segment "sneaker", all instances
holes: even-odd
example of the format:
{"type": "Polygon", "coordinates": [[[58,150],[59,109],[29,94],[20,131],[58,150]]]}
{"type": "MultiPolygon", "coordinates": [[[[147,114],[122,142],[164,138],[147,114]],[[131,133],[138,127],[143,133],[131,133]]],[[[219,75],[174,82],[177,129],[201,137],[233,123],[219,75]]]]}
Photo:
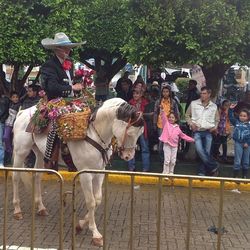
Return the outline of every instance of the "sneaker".
{"type": "Polygon", "coordinates": [[[198,173],[198,176],[205,176],[205,174],[203,173],[198,173]]]}
{"type": "Polygon", "coordinates": [[[218,177],[219,173],[218,168],[215,168],[211,173],[210,175],[214,177],[218,177]]]}

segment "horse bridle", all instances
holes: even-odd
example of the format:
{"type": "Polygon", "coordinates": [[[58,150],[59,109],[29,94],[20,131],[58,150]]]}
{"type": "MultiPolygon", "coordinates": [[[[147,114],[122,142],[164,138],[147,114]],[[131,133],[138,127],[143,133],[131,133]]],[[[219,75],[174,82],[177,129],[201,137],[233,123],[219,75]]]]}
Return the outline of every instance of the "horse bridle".
{"type": "Polygon", "coordinates": [[[128,135],[127,133],[128,129],[132,126],[138,127],[142,126],[140,125],[142,120],[143,120],[143,113],[141,112],[137,112],[138,115],[137,116],[134,121],[133,119],[132,121],[132,118],[130,117],[127,125],[124,132],[122,143],[120,147],[118,147],[118,153],[120,153],[126,149],[133,149],[136,147],[130,147],[132,148],[125,147],[125,143],[128,135]]]}
{"type": "MultiPolygon", "coordinates": [[[[92,127],[102,143],[104,144],[106,148],[104,148],[97,142],[88,136],[85,137],[85,140],[98,150],[101,154],[104,162],[106,164],[110,163],[107,153],[110,148],[111,144],[107,146],[101,137],[94,125],[92,120],[91,125],[92,127]]],[[[139,127],[141,126],[141,122],[143,119],[143,113],[141,112],[137,112],[138,115],[137,115],[135,120],[132,120],[131,116],[125,129],[121,146],[117,148],[118,153],[120,154],[123,150],[128,149],[133,149],[136,147],[129,148],[124,146],[125,144],[126,139],[128,135],[127,133],[128,129],[132,126],[136,126],[139,127]]]]}

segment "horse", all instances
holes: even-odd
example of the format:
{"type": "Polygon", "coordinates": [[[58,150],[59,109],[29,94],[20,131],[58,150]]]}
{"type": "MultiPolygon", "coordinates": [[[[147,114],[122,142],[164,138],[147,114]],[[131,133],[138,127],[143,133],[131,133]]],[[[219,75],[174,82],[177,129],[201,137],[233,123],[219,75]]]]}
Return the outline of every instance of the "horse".
{"type": "MultiPolygon", "coordinates": [[[[87,136],[96,142],[100,147],[104,149],[106,153],[106,158],[99,150],[84,139],[76,141],[68,141],[67,144],[74,163],[78,171],[85,169],[92,169],[103,170],[111,156],[113,150],[110,146],[112,138],[115,137],[117,141],[119,157],[127,161],[134,157],[136,144],[138,138],[143,132],[143,121],[141,113],[138,113],[135,108],[120,98],[113,98],[104,102],[102,106],[98,109],[94,120],[90,122],[87,131],[87,136]]],[[[35,168],[44,168],[43,158],[45,153],[47,135],[43,134],[28,133],[26,130],[32,116],[36,110],[35,106],[19,112],[16,118],[13,129],[14,135],[13,141],[14,149],[13,155],[14,155],[13,167],[18,168],[25,167],[25,159],[32,149],[36,156],[35,168]]],[[[88,211],[83,220],[79,220],[77,231],[82,230],[84,225],[88,223],[90,231],[92,231],[93,243],[98,246],[103,246],[102,234],[98,231],[95,221],[95,211],[97,206],[101,203],[102,197],[102,186],[104,174],[97,174],[87,173],[80,175],[80,182],[84,194],[86,205],[88,211]]],[[[24,218],[22,212],[20,205],[19,193],[18,186],[20,178],[23,173],[13,171],[13,194],[14,218],[19,220],[24,218]]],[[[41,188],[41,178],[39,173],[35,178],[36,191],[35,194],[35,203],[37,207],[37,213],[42,216],[49,215],[42,201],[41,188]]],[[[63,164],[61,158],[59,158],[59,163],[63,164]]]]}

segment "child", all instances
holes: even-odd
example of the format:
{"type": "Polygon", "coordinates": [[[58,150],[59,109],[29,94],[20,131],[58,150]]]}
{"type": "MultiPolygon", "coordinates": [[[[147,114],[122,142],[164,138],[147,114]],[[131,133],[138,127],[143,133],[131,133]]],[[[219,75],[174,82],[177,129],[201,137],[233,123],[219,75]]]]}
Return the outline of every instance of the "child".
{"type": "Polygon", "coordinates": [[[24,99],[22,103],[22,110],[26,109],[33,106],[37,104],[40,99],[39,95],[40,87],[40,86],[33,84],[32,84],[28,86],[27,90],[27,94],[26,94],[24,99]]]}
{"type": "Polygon", "coordinates": [[[241,167],[241,163],[242,165],[242,178],[247,178],[248,169],[249,167],[250,145],[250,129],[249,114],[248,110],[244,109],[243,109],[239,112],[239,116],[237,120],[234,116],[234,108],[235,108],[237,104],[231,104],[230,106],[229,113],[229,117],[230,121],[234,127],[233,135],[234,143],[234,160],[233,177],[236,178],[238,177],[241,167]]]}
{"type": "Polygon", "coordinates": [[[222,144],[223,155],[222,153],[222,161],[227,162],[227,141],[228,137],[230,134],[230,123],[228,114],[228,110],[230,105],[230,103],[228,100],[224,100],[219,110],[220,121],[219,121],[217,129],[217,133],[214,137],[213,154],[213,155],[217,160],[220,154],[219,149],[222,144]]]}
{"type": "Polygon", "coordinates": [[[163,174],[173,174],[176,161],[178,146],[179,139],[181,138],[189,142],[194,142],[194,139],[188,136],[182,132],[178,124],[177,125],[178,120],[178,116],[174,112],[170,112],[168,119],[162,108],[161,110],[161,114],[163,129],[161,136],[160,135],[159,140],[163,142],[165,144],[163,145],[164,157],[163,174]]]}
{"type": "MultiPolygon", "coordinates": [[[[158,134],[159,137],[162,133],[162,129],[163,127],[160,112],[160,108],[161,106],[166,116],[169,116],[170,112],[174,112],[179,118],[179,113],[178,106],[175,100],[173,100],[172,96],[171,87],[169,86],[163,86],[161,90],[160,98],[155,102],[154,113],[153,120],[155,131],[157,128],[158,134]]],[[[159,151],[160,159],[163,160],[163,146],[161,141],[160,140],[158,149],[159,151]]]]}
{"type": "MultiPolygon", "coordinates": [[[[149,171],[150,167],[150,155],[148,143],[147,131],[147,127],[145,121],[144,123],[144,132],[139,138],[140,143],[142,160],[143,172],[145,172],[149,171]]],[[[144,112],[145,108],[148,103],[148,101],[144,98],[143,97],[143,93],[142,91],[134,90],[133,93],[133,98],[128,102],[132,105],[138,110],[136,111],[144,112]]],[[[128,162],[128,167],[130,171],[134,171],[135,167],[135,156],[133,159],[128,162]]]]}
{"type": "Polygon", "coordinates": [[[5,157],[5,163],[10,163],[12,155],[12,132],[15,119],[18,111],[20,107],[19,98],[17,92],[12,92],[10,95],[10,96],[9,115],[5,122],[4,134],[3,138],[5,145],[6,156],[5,157]]]}

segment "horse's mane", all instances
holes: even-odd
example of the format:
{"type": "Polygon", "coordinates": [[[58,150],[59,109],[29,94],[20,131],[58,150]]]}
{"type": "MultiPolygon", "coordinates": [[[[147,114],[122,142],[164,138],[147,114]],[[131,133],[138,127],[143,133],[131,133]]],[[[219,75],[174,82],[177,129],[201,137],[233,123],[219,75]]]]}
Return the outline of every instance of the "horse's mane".
{"type": "Polygon", "coordinates": [[[113,98],[106,100],[101,107],[105,108],[116,107],[120,106],[122,103],[126,103],[123,99],[119,98],[113,98]]]}
{"type": "Polygon", "coordinates": [[[109,110],[112,108],[116,107],[116,117],[119,121],[120,120],[128,122],[130,118],[133,121],[137,120],[135,126],[143,126],[143,119],[138,119],[139,115],[136,109],[136,108],[120,98],[113,98],[104,102],[103,106],[100,108],[101,110],[105,109],[106,111],[107,109],[109,110]]]}

